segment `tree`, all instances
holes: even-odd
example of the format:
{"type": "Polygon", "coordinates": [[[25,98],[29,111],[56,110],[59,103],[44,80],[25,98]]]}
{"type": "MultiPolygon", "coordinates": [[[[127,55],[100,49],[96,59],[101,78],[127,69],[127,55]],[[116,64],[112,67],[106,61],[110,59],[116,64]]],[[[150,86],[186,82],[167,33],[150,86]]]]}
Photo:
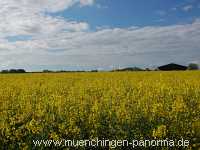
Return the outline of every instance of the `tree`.
{"type": "Polygon", "coordinates": [[[91,70],[91,72],[98,72],[98,70],[91,70]]]}
{"type": "Polygon", "coordinates": [[[112,71],[144,71],[144,70],[138,67],[127,67],[129,68],[125,68],[114,70],[112,71]]]}
{"type": "Polygon", "coordinates": [[[188,66],[188,70],[198,70],[199,68],[198,64],[192,63],[191,62],[188,66]]]}
{"type": "Polygon", "coordinates": [[[151,71],[151,69],[149,68],[145,68],[145,71],[151,71]]]}
{"type": "Polygon", "coordinates": [[[2,70],[1,73],[9,73],[9,70],[2,70]]]}
{"type": "Polygon", "coordinates": [[[17,71],[16,69],[17,73],[25,73],[27,72],[23,69],[17,69],[17,71]]]}
{"type": "Polygon", "coordinates": [[[43,70],[43,73],[50,73],[54,71],[48,70],[43,70]]]}
{"type": "Polygon", "coordinates": [[[25,73],[27,72],[23,69],[12,69],[8,70],[2,70],[1,73],[25,73]]]}

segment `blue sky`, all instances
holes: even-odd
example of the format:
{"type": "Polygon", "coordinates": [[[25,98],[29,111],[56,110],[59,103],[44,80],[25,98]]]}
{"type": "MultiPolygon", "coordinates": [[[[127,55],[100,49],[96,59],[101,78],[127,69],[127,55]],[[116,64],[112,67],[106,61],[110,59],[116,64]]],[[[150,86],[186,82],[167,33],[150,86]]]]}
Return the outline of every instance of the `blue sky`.
{"type": "Polygon", "coordinates": [[[31,71],[35,71],[45,69],[52,69],[56,70],[67,69],[71,70],[96,69],[108,70],[116,68],[136,66],[143,67],[153,67],[172,62],[186,65],[191,62],[200,63],[200,0],[70,0],[23,0],[19,1],[13,0],[0,1],[1,8],[0,13],[0,62],[1,64],[0,69],[19,68],[24,68],[31,71]]]}
{"type": "Polygon", "coordinates": [[[80,9],[79,7],[73,7],[68,10],[56,13],[54,14],[60,16],[74,20],[83,21],[89,22],[92,28],[94,29],[99,26],[122,27],[138,26],[143,27],[141,26],[158,25],[167,25],[181,23],[186,23],[194,21],[195,18],[199,17],[200,13],[200,2],[191,0],[162,0],[105,0],[97,0],[95,6],[91,7],[85,7],[80,9]],[[193,8],[184,10],[184,7],[187,7],[192,6],[193,8]]]}

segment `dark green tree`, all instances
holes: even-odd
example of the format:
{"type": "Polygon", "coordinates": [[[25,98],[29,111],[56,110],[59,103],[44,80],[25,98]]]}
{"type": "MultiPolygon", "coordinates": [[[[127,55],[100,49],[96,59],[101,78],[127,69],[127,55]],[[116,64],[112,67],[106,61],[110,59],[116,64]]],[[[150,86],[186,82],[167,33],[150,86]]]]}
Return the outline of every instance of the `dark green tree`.
{"type": "Polygon", "coordinates": [[[191,62],[188,66],[188,70],[198,70],[199,68],[198,64],[192,63],[191,62]]]}

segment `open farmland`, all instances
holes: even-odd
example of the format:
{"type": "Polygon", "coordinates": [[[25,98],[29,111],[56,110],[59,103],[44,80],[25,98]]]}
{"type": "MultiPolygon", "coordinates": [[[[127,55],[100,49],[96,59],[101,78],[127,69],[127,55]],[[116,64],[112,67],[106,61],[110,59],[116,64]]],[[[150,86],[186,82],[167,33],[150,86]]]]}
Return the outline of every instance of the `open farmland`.
{"type": "MultiPolygon", "coordinates": [[[[103,139],[126,139],[130,140],[135,139],[180,139],[182,138],[190,140],[190,146],[186,149],[194,149],[198,147],[200,142],[200,71],[187,71],[183,72],[140,72],[78,73],[14,74],[0,74],[0,149],[34,149],[33,139],[52,139],[56,140],[63,139],[91,139],[96,138],[103,139]]],[[[43,145],[36,149],[44,149],[43,145]]],[[[165,147],[162,149],[169,149],[165,147]]]]}

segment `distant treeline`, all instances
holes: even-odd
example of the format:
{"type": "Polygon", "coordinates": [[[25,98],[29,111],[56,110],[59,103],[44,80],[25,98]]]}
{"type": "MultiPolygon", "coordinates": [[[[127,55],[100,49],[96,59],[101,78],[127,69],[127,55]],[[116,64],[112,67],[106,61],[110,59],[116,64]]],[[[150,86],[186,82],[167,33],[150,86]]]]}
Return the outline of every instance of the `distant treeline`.
{"type": "MultiPolygon", "coordinates": [[[[114,72],[133,71],[155,71],[160,70],[162,69],[158,69],[162,67],[155,68],[157,69],[147,68],[143,69],[138,67],[126,67],[128,68],[124,68],[111,70],[109,71],[114,72]]],[[[99,72],[99,70],[92,70],[88,71],[84,70],[75,71],[65,70],[51,71],[53,70],[42,70],[44,71],[34,72],[27,72],[30,73],[65,73],[70,72],[68,73],[73,72],[99,72]]],[[[2,70],[1,73],[27,73],[25,69],[11,69],[9,70],[2,70]]],[[[185,70],[199,70],[199,68],[198,64],[192,63],[187,66],[182,66],[180,67],[185,67],[185,70]]],[[[173,63],[163,66],[166,67],[167,65],[167,70],[177,70],[179,69],[176,69],[177,65],[178,64],[174,64],[173,63]],[[173,68],[175,67],[175,69],[173,68]]]]}
{"type": "Polygon", "coordinates": [[[145,71],[145,70],[138,67],[127,67],[129,68],[125,68],[112,70],[113,72],[122,71],[145,71]]]}
{"type": "Polygon", "coordinates": [[[24,69],[8,69],[10,70],[6,69],[8,70],[2,70],[0,73],[65,73],[70,72],[68,73],[73,72],[98,72],[98,70],[92,70],[88,71],[82,70],[73,71],[67,70],[60,70],[56,71],[50,70],[46,70],[35,72],[26,72],[26,70],[24,69]]]}
{"type": "Polygon", "coordinates": [[[98,70],[89,70],[91,71],[81,70],[74,71],[70,70],[60,70],[56,71],[48,70],[44,70],[41,72],[46,73],[65,73],[70,72],[68,73],[73,72],[98,72],[98,70]]]}
{"type": "Polygon", "coordinates": [[[1,73],[25,73],[27,72],[23,69],[12,69],[8,70],[2,70],[1,73]]]}

